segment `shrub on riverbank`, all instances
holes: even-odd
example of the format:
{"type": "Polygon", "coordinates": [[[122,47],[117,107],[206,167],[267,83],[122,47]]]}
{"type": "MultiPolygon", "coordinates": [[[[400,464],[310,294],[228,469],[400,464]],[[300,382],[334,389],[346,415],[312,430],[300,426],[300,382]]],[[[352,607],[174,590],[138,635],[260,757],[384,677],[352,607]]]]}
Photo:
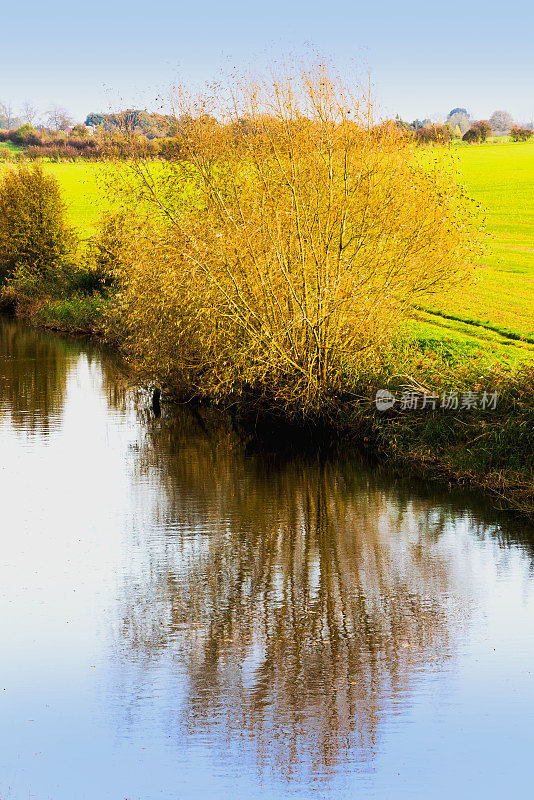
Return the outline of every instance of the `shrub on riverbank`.
{"type": "Polygon", "coordinates": [[[23,165],[5,171],[0,182],[0,306],[7,310],[18,308],[25,314],[36,313],[45,320],[47,303],[61,297],[58,307],[49,312],[60,321],[64,318],[67,327],[95,329],[97,312],[101,315],[103,304],[102,296],[110,287],[109,275],[96,260],[91,249],[82,251],[76,235],[65,221],[65,207],[61,199],[57,182],[52,176],[45,174],[39,165],[29,167],[23,165]],[[61,303],[66,303],[66,312],[62,314],[61,303]]]}
{"type": "Polygon", "coordinates": [[[119,177],[119,189],[133,208],[150,207],[152,220],[117,272],[120,288],[115,310],[115,323],[123,329],[132,359],[143,368],[182,389],[213,397],[226,397],[246,392],[262,395],[287,413],[316,414],[356,383],[360,375],[380,363],[381,352],[415,300],[464,279],[474,237],[473,207],[459,189],[445,153],[423,155],[395,124],[381,126],[377,137],[368,100],[351,96],[321,68],[292,80],[286,76],[265,83],[234,86],[231,108],[214,115],[206,98],[196,101],[180,96],[175,104],[180,118],[188,120],[176,159],[156,171],[147,161],[135,160],[119,177]]]}
{"type": "Polygon", "coordinates": [[[59,188],[55,179],[44,173],[40,166],[24,167],[5,169],[0,182],[0,283],[8,281],[23,294],[39,294],[60,289],[72,271],[76,249],[76,237],[65,221],[65,207],[60,197],[59,188]]]}

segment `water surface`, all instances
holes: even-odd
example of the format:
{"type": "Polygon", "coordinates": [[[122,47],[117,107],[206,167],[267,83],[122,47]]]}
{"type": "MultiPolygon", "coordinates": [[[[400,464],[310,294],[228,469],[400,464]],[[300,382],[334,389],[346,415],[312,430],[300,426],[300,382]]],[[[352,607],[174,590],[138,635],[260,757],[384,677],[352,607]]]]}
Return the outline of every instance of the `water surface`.
{"type": "Polygon", "coordinates": [[[112,359],[91,346],[38,332],[8,320],[0,321],[0,491],[1,513],[0,595],[0,800],[135,800],[207,798],[480,798],[532,796],[532,720],[534,716],[534,540],[528,527],[492,511],[487,500],[412,485],[367,468],[353,455],[332,459],[249,451],[226,418],[185,408],[156,418],[130,389],[112,359]]]}

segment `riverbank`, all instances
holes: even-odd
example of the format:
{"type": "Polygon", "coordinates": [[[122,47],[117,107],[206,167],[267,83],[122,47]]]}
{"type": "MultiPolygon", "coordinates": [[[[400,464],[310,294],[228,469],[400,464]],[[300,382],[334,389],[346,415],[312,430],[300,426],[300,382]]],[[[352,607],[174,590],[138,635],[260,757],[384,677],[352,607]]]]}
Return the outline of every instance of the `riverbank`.
{"type": "Polygon", "coordinates": [[[24,319],[31,324],[56,332],[74,335],[81,335],[99,339],[105,339],[104,314],[107,300],[99,294],[87,296],[80,295],[68,298],[53,300],[44,299],[31,301],[24,301],[16,306],[16,313],[18,317],[24,319]]]}
{"type": "Polygon", "coordinates": [[[429,373],[425,376],[426,384],[405,375],[401,381],[390,369],[385,369],[382,384],[362,386],[360,395],[341,398],[327,419],[306,420],[291,427],[269,414],[242,412],[249,425],[253,425],[262,437],[277,437],[282,424],[284,441],[296,434],[303,446],[308,447],[319,431],[322,441],[344,445],[348,443],[364,450],[381,464],[386,464],[397,474],[435,481],[445,486],[458,486],[484,492],[494,507],[534,517],[534,370],[528,369],[513,374],[495,369],[482,378],[456,375],[456,385],[451,372],[447,377],[448,389],[431,389],[429,373]],[[396,400],[390,409],[380,410],[377,400],[386,386],[396,400]]]}
{"type": "MultiPolygon", "coordinates": [[[[252,393],[218,400],[217,405],[230,410],[243,436],[265,441],[294,443],[301,448],[347,445],[359,448],[399,473],[485,492],[495,507],[534,517],[534,369],[526,367],[518,371],[489,364],[481,353],[467,355],[463,349],[431,350],[423,343],[412,340],[397,349],[395,363],[385,363],[381,376],[351,392],[333,399],[328,409],[314,416],[287,419],[271,410],[267,397],[252,393]],[[385,410],[377,409],[376,392],[388,390],[395,398],[394,406],[385,410]]],[[[119,351],[119,342],[106,339],[103,315],[106,301],[101,297],[32,302],[21,300],[4,293],[0,298],[0,307],[11,312],[30,325],[69,335],[81,335],[96,339],[119,351]]],[[[205,398],[180,395],[172,385],[163,386],[163,402],[210,402],[205,398]]],[[[138,373],[134,379],[147,385],[147,376],[138,373]]]]}

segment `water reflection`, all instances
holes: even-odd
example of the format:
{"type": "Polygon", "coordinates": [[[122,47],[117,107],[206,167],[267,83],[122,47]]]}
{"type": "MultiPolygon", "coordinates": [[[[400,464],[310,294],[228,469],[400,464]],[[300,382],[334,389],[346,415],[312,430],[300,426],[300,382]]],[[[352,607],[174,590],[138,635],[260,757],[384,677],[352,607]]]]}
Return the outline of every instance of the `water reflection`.
{"type": "Polygon", "coordinates": [[[28,432],[49,432],[51,426],[62,412],[72,355],[67,347],[55,344],[45,335],[40,335],[11,319],[3,319],[0,324],[0,399],[2,411],[9,414],[14,428],[28,432]]]}
{"type": "Polygon", "coordinates": [[[85,388],[93,392],[101,382],[111,409],[124,412],[133,399],[128,393],[131,382],[127,379],[124,368],[117,359],[106,353],[87,340],[56,336],[31,327],[7,316],[0,315],[0,412],[3,419],[8,418],[14,429],[22,433],[45,437],[60,426],[67,399],[68,383],[80,383],[82,364],[87,374],[92,374],[92,386],[85,388]]]}
{"type": "Polygon", "coordinates": [[[0,638],[4,643],[0,676],[0,797],[72,798],[243,797],[279,798],[291,790],[309,798],[320,780],[321,797],[436,797],[461,796],[479,763],[491,778],[478,794],[489,797],[521,780],[531,744],[534,589],[532,531],[492,511],[486,500],[418,485],[369,468],[353,453],[327,457],[249,450],[229,418],[212,411],[189,408],[167,409],[156,419],[146,397],[136,397],[115,359],[86,344],[39,333],[11,321],[0,322],[0,498],[4,525],[0,566],[0,638]],[[510,766],[494,776],[492,766],[504,753],[510,766]],[[444,758],[455,768],[443,775],[444,758]]]}
{"type": "Polygon", "coordinates": [[[151,512],[158,524],[140,547],[151,549],[142,582],[159,602],[141,602],[138,593],[125,591],[120,648],[123,658],[159,663],[165,651],[187,670],[187,698],[182,718],[190,731],[203,735],[219,727],[236,740],[253,742],[261,764],[287,776],[307,768],[325,776],[342,761],[367,765],[373,762],[384,720],[407,709],[416,684],[430,673],[447,670],[478,601],[469,559],[447,537],[476,527],[481,538],[495,531],[490,523],[473,523],[472,516],[450,504],[414,495],[414,488],[392,490],[389,481],[373,478],[355,456],[330,460],[248,456],[228,419],[184,409],[161,421],[146,417],[137,458],[138,479],[159,480],[158,504],[151,512]]]}

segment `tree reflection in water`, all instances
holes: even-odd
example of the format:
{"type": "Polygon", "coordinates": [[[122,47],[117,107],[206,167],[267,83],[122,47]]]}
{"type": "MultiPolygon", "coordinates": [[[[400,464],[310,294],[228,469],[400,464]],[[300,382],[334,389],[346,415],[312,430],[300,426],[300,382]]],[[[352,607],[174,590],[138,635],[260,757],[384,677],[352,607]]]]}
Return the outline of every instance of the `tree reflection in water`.
{"type": "Polygon", "coordinates": [[[421,673],[441,669],[455,651],[455,641],[466,622],[471,598],[465,563],[460,571],[442,540],[453,513],[427,500],[404,501],[401,496],[370,481],[367,471],[354,460],[288,459],[247,454],[228,424],[211,427],[209,419],[185,411],[169,421],[147,421],[146,439],[139,449],[139,479],[160,481],[160,505],[150,510],[139,533],[139,548],[148,548],[148,576],[133,582],[124,592],[122,648],[128,657],[148,665],[170,655],[187,672],[188,690],[182,721],[193,732],[211,732],[217,725],[241,743],[252,742],[263,765],[289,776],[305,762],[324,775],[345,758],[368,765],[373,759],[383,718],[406,708],[412,683],[421,673]],[[140,584],[157,593],[139,596],[140,584]]]}
{"type": "Polygon", "coordinates": [[[109,408],[125,412],[129,399],[127,391],[129,383],[117,359],[86,340],[63,337],[37,329],[7,316],[0,315],[0,411],[8,417],[15,430],[45,437],[60,426],[66,406],[68,390],[77,382],[80,373],[84,368],[93,375],[91,390],[97,392],[99,387],[106,393],[109,408]]]}
{"type": "Polygon", "coordinates": [[[50,336],[44,335],[9,318],[1,318],[0,323],[0,408],[9,409],[10,418],[14,428],[29,430],[33,432],[47,434],[55,418],[62,413],[69,373],[69,365],[72,361],[72,352],[68,345],[61,346],[61,340],[54,341],[50,336]]]}
{"type": "Polygon", "coordinates": [[[481,545],[495,548],[489,562],[504,573],[514,545],[521,544],[521,559],[532,560],[532,538],[504,518],[445,493],[434,497],[412,485],[404,486],[365,468],[357,459],[249,454],[228,419],[212,412],[180,411],[156,420],[147,410],[136,419],[132,394],[116,360],[90,347],[34,331],[9,320],[0,321],[0,406],[18,432],[44,437],[59,429],[71,399],[81,424],[87,392],[96,436],[111,429],[123,495],[109,506],[112,539],[120,518],[125,524],[125,564],[119,564],[119,632],[113,639],[113,661],[156,690],[140,703],[143,687],[129,684],[117,709],[122,720],[125,705],[134,714],[160,714],[167,733],[177,741],[185,730],[211,743],[253,751],[263,768],[290,777],[310,769],[317,775],[328,775],[344,760],[347,769],[371,767],[387,722],[409,711],[413,697],[434,691],[433,671],[451,670],[481,596],[476,564],[481,545]]]}

